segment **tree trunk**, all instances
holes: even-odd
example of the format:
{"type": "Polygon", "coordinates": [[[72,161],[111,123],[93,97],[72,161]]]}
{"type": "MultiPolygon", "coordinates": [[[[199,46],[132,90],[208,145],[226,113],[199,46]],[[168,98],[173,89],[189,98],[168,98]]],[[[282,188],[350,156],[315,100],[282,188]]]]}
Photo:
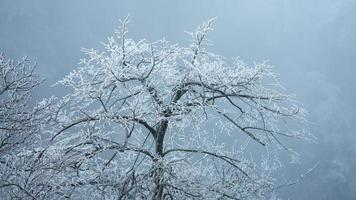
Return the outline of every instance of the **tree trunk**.
{"type": "Polygon", "coordinates": [[[162,169],[158,169],[155,171],[154,178],[155,186],[153,196],[153,198],[151,199],[156,200],[162,200],[163,195],[163,191],[164,189],[162,184],[161,184],[163,177],[163,171],[162,169]]]}
{"type": "Polygon", "coordinates": [[[158,162],[161,162],[161,159],[163,155],[163,150],[164,138],[166,131],[168,127],[168,120],[163,120],[160,125],[158,129],[157,134],[155,140],[155,146],[156,154],[158,158],[159,159],[155,160],[157,168],[155,171],[154,176],[154,182],[155,186],[153,196],[153,200],[162,200],[164,189],[163,185],[162,185],[164,173],[161,164],[158,162]]]}

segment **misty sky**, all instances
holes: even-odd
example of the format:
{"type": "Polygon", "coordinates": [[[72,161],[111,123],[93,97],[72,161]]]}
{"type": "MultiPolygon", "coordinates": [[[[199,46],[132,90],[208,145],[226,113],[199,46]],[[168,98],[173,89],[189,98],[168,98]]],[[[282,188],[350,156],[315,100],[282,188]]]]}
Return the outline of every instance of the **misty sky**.
{"type": "Polygon", "coordinates": [[[285,172],[290,177],[294,178],[320,161],[318,168],[297,184],[280,190],[282,199],[356,199],[356,101],[356,0],[350,0],[246,0],[220,0],[140,1],[136,0],[124,1],[114,0],[96,1],[92,0],[58,1],[34,0],[30,1],[10,0],[0,0],[0,50],[10,57],[18,57],[27,56],[38,63],[38,72],[47,79],[42,91],[37,94],[39,98],[64,92],[50,86],[76,67],[78,62],[84,55],[79,51],[83,47],[100,47],[100,41],[105,41],[107,36],[112,35],[115,28],[119,25],[118,20],[130,14],[129,36],[137,39],[144,38],[153,41],[164,37],[173,43],[187,44],[189,38],[184,31],[192,30],[200,23],[212,17],[218,17],[215,28],[209,37],[214,43],[210,50],[228,58],[239,57],[249,63],[267,60],[274,66],[274,70],[279,74],[279,80],[289,93],[295,94],[298,101],[302,102],[305,108],[309,111],[310,131],[320,139],[318,144],[293,143],[289,144],[302,155],[301,165],[291,167],[287,164],[285,172]]]}

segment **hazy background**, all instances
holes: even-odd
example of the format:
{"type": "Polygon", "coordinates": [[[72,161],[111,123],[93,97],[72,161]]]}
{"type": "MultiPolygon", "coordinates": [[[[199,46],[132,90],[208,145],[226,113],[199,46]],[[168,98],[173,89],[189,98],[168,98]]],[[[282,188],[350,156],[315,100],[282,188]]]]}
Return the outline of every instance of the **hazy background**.
{"type": "Polygon", "coordinates": [[[64,93],[56,88],[48,87],[75,68],[79,60],[83,55],[80,51],[80,47],[96,47],[109,36],[118,25],[118,20],[131,13],[130,36],[137,38],[146,38],[150,40],[165,38],[174,43],[187,44],[187,36],[184,31],[193,29],[202,22],[212,17],[218,17],[214,32],[210,35],[215,44],[211,50],[228,58],[239,56],[248,63],[269,59],[275,70],[280,75],[279,79],[288,92],[296,94],[296,98],[309,110],[310,129],[319,139],[319,145],[291,144],[303,157],[301,166],[287,167],[283,173],[294,178],[320,160],[318,168],[296,185],[280,190],[282,199],[356,199],[356,100],[356,0],[350,0],[247,0],[223,0],[148,1],[82,0],[40,1],[0,0],[0,51],[4,51],[9,57],[21,57],[27,55],[30,59],[38,62],[38,69],[41,75],[48,79],[38,97],[64,93]]]}

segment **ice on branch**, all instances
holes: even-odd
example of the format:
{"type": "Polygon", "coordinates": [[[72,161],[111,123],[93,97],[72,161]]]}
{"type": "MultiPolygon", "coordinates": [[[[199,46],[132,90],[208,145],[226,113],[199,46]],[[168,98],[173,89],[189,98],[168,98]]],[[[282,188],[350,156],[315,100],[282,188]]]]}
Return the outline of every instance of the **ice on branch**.
{"type": "Polygon", "coordinates": [[[161,40],[154,42],[130,39],[128,35],[128,19],[124,19],[112,37],[105,42],[102,49],[82,49],[86,56],[80,61],[80,66],[57,83],[73,89],[56,107],[55,124],[50,127],[52,133],[44,152],[43,159],[48,159],[54,172],[52,179],[48,184],[55,191],[52,195],[61,198],[83,199],[89,196],[93,199],[265,199],[271,197],[274,186],[278,185],[273,175],[279,169],[278,148],[293,152],[281,142],[281,138],[311,139],[307,132],[298,131],[299,123],[303,124],[304,112],[278,83],[270,65],[266,62],[249,65],[238,58],[231,61],[208,50],[209,42],[207,35],[213,28],[214,18],[203,24],[190,34],[191,45],[184,47],[161,40]],[[268,156],[261,161],[251,159],[246,153],[247,146],[258,146],[268,150],[268,156]]]}

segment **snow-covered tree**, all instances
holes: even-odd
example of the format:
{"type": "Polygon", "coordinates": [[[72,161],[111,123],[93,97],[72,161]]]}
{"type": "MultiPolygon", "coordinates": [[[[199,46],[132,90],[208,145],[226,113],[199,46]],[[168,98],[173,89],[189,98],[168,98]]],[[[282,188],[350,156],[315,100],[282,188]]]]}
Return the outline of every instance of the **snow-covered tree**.
{"type": "Polygon", "coordinates": [[[35,64],[31,64],[27,58],[15,60],[6,58],[4,54],[0,52],[0,199],[34,199],[39,196],[43,189],[42,183],[45,179],[44,170],[41,170],[41,163],[36,162],[36,156],[39,152],[37,148],[40,147],[40,141],[39,132],[42,125],[48,123],[49,116],[47,111],[49,107],[49,101],[44,101],[40,104],[36,105],[30,96],[43,80],[35,73],[35,64]]]}
{"type": "Polygon", "coordinates": [[[288,148],[280,141],[280,137],[306,139],[311,139],[306,133],[296,128],[296,122],[303,122],[304,111],[288,95],[283,93],[270,66],[265,62],[249,65],[237,58],[230,61],[206,50],[210,43],[206,36],[212,28],[213,19],[204,23],[193,32],[189,33],[191,41],[190,46],[184,47],[161,40],[152,43],[144,39],[137,41],[128,37],[128,19],[124,19],[113,37],[109,37],[102,50],[83,49],[87,57],[81,60],[79,67],[57,83],[73,90],[57,103],[56,124],[50,127],[52,134],[40,158],[51,162],[47,169],[53,170],[54,175],[47,187],[52,188],[57,198],[89,199],[255,199],[273,198],[273,188],[279,184],[272,174],[280,165],[278,159],[278,149],[283,149],[295,155],[293,151],[288,148]],[[261,159],[249,156],[247,150],[250,146],[266,150],[266,156],[261,159]]]}

